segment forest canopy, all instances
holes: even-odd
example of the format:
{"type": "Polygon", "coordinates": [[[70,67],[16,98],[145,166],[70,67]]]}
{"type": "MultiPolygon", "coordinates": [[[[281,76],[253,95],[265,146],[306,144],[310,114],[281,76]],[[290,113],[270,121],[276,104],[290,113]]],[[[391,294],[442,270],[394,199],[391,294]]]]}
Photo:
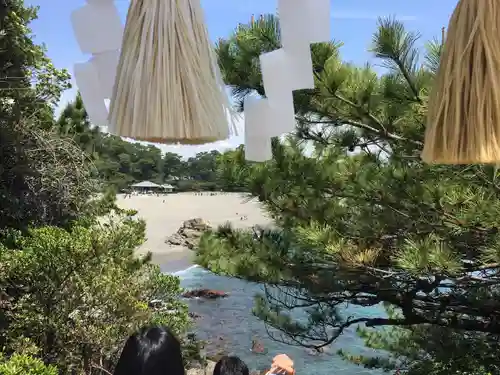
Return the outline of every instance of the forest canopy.
{"type": "Polygon", "coordinates": [[[130,141],[101,131],[99,127],[91,126],[80,95],[79,95],[63,109],[56,123],[58,133],[71,140],[88,155],[94,166],[94,172],[105,187],[112,187],[118,190],[127,190],[134,182],[150,181],[162,184],[167,183],[174,185],[178,191],[211,191],[218,190],[235,191],[242,190],[240,186],[232,184],[221,177],[218,172],[218,166],[223,157],[221,152],[214,150],[206,152],[199,152],[194,156],[185,158],[178,154],[171,152],[163,152],[156,145],[130,141]]]}

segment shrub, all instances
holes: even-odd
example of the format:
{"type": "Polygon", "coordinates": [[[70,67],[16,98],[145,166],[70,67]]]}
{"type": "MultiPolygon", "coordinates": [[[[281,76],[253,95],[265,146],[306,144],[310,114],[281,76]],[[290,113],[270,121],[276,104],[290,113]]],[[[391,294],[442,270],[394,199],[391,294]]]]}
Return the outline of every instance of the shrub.
{"type": "Polygon", "coordinates": [[[29,355],[16,353],[9,358],[4,357],[0,356],[0,374],[5,375],[58,375],[59,373],[56,367],[51,365],[45,365],[42,360],[33,357],[29,355]]]}
{"type": "Polygon", "coordinates": [[[3,270],[0,277],[0,288],[4,288],[4,308],[0,316],[0,337],[9,352],[13,352],[20,339],[29,338],[41,351],[40,356],[45,363],[56,363],[61,371],[89,372],[92,368],[100,367],[111,369],[125,339],[140,326],[148,324],[166,324],[182,337],[190,322],[186,306],[177,298],[181,292],[178,278],[162,274],[158,267],[149,263],[149,257],[138,258],[134,252],[144,239],[144,223],[129,217],[121,217],[100,225],[88,225],[76,224],[69,230],[56,227],[44,227],[31,230],[28,235],[21,235],[17,232],[11,232],[10,241],[0,245],[0,264],[3,270]],[[150,304],[151,300],[160,300],[161,304],[150,304]]]}

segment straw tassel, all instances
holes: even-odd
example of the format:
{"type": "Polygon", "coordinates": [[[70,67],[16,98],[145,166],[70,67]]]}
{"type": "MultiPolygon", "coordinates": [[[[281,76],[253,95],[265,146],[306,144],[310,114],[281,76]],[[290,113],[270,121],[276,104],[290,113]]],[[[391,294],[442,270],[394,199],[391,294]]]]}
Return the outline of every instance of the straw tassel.
{"type": "Polygon", "coordinates": [[[500,4],[498,0],[460,0],[450,20],[445,39],[438,73],[435,79],[435,85],[430,95],[428,107],[428,119],[422,158],[427,163],[457,164],[498,163],[500,159],[500,4]]]}
{"type": "Polygon", "coordinates": [[[202,9],[198,0],[132,0],[128,13],[110,110],[109,122],[115,126],[116,134],[138,140],[162,143],[202,144],[226,139],[237,132],[228,117],[230,106],[213,49],[204,22],[202,9]]]}
{"type": "Polygon", "coordinates": [[[227,139],[231,135],[237,135],[233,114],[224,87],[214,51],[208,36],[199,0],[132,0],[129,8],[125,32],[113,0],[87,0],[87,4],[72,13],[72,23],[76,38],[82,52],[92,54],[91,59],[86,63],[75,65],[75,77],[86,106],[90,108],[89,117],[93,124],[107,126],[113,134],[139,140],[161,143],[199,144],[227,139]],[[110,111],[105,121],[103,118],[104,99],[110,99],[110,111]]]}

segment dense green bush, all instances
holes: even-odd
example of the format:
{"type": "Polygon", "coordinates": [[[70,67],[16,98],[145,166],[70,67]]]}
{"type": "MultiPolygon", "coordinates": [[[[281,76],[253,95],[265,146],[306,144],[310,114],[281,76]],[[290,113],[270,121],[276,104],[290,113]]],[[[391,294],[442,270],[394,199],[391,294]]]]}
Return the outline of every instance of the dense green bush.
{"type": "Polygon", "coordinates": [[[25,354],[15,354],[8,358],[0,356],[0,374],[3,375],[58,375],[59,373],[56,367],[51,365],[45,365],[42,360],[25,354]]]}
{"type": "Polygon", "coordinates": [[[166,324],[182,336],[190,322],[186,306],[178,298],[181,291],[178,278],[162,274],[158,267],[149,263],[149,257],[138,258],[133,254],[136,248],[144,239],[144,222],[122,215],[104,223],[90,225],[76,224],[69,230],[53,227],[44,227],[31,230],[26,236],[12,231],[0,247],[0,263],[2,270],[0,282],[4,295],[8,296],[1,318],[0,337],[7,349],[13,351],[23,339],[28,338],[41,349],[40,356],[45,363],[57,364],[61,371],[74,370],[78,373],[82,373],[96,366],[111,369],[126,337],[143,324],[166,324]],[[151,300],[161,300],[161,306],[151,307],[151,300]]]}
{"type": "Polygon", "coordinates": [[[205,181],[189,180],[181,180],[176,182],[176,191],[181,192],[188,192],[219,191],[220,189],[216,182],[205,181]]]}

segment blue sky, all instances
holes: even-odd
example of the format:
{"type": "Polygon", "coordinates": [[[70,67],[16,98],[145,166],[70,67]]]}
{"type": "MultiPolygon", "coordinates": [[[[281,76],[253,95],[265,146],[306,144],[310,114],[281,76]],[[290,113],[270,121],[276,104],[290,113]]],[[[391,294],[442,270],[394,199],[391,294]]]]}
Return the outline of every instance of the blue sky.
{"type": "MultiPolygon", "coordinates": [[[[344,42],[341,52],[344,59],[355,63],[362,63],[369,61],[376,63],[366,51],[376,26],[376,21],[379,16],[389,16],[394,15],[406,23],[408,28],[422,33],[422,40],[427,40],[440,35],[441,27],[445,27],[458,0],[422,0],[409,2],[400,0],[350,0],[348,1],[332,1],[332,38],[344,42]]],[[[31,25],[37,42],[46,44],[49,56],[58,68],[67,68],[71,73],[74,62],[86,62],[89,57],[81,53],[74,38],[70,22],[70,13],[75,9],[85,4],[85,0],[25,0],[27,4],[40,6],[39,18],[31,25]]],[[[247,23],[252,14],[274,13],[276,8],[276,0],[202,0],[210,35],[214,40],[228,35],[238,23],[247,23]]],[[[200,146],[161,146],[162,149],[175,152],[189,157],[197,152],[216,148],[222,150],[236,146],[243,142],[242,137],[235,137],[226,141],[200,146]]],[[[114,0],[124,21],[129,4],[129,0],[114,0]]],[[[61,106],[75,97],[76,87],[65,92],[61,100],[61,106]]]]}

